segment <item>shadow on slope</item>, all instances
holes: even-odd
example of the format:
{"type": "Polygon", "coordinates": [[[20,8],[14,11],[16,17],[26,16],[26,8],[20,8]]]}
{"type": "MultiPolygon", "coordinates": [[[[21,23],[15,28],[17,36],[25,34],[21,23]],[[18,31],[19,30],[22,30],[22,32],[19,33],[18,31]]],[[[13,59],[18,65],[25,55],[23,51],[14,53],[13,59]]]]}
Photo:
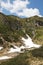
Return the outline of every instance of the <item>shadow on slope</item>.
{"type": "Polygon", "coordinates": [[[40,46],[42,47],[32,50],[32,52],[31,52],[34,57],[42,57],[43,59],[43,46],[40,46]]]}
{"type": "Polygon", "coordinates": [[[24,54],[21,54],[18,56],[14,58],[7,61],[1,63],[0,65],[30,65],[29,62],[28,60],[27,62],[28,57],[26,53],[22,53],[24,54]]]}

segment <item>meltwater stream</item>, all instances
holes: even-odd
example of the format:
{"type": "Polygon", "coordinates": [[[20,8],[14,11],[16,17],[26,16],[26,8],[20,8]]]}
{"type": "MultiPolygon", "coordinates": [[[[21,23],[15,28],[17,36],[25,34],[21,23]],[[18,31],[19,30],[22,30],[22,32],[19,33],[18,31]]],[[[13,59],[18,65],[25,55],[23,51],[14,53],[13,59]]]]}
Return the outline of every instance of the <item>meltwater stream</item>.
{"type": "Polygon", "coordinates": [[[37,48],[41,47],[41,45],[34,44],[31,38],[26,34],[27,38],[26,40],[23,36],[22,38],[23,42],[25,45],[25,47],[30,48],[32,47],[37,48]]]}
{"type": "Polygon", "coordinates": [[[10,48],[8,52],[8,53],[19,52],[19,53],[22,52],[21,49],[32,48],[32,47],[37,48],[41,47],[41,45],[38,45],[33,43],[31,38],[26,34],[27,38],[26,40],[24,37],[21,38],[23,42],[24,45],[25,43],[25,46],[22,46],[18,47],[14,45],[14,48],[10,48]]]}
{"type": "MultiPolygon", "coordinates": [[[[22,46],[18,47],[14,45],[14,48],[11,47],[7,53],[11,53],[18,52],[18,53],[22,52],[21,49],[32,48],[32,47],[37,48],[41,47],[41,45],[38,45],[33,43],[31,38],[26,34],[27,38],[26,40],[23,36],[21,39],[23,42],[24,45],[25,43],[25,46],[22,46]]],[[[4,56],[1,56],[0,59],[1,60],[3,60],[8,59],[13,57],[4,56]]],[[[2,48],[4,47],[0,47],[0,51],[2,48]]]]}

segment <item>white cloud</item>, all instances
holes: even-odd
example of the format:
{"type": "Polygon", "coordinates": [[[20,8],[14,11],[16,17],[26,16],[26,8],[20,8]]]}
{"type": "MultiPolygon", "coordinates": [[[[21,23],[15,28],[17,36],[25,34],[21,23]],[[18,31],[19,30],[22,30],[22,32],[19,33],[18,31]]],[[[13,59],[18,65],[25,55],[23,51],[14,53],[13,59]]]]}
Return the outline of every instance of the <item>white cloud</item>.
{"type": "Polygon", "coordinates": [[[35,9],[31,8],[27,8],[27,3],[29,6],[30,2],[27,0],[24,1],[20,0],[14,0],[12,4],[11,5],[10,0],[7,0],[6,4],[4,1],[1,1],[1,7],[7,10],[11,13],[15,13],[19,16],[23,16],[28,17],[35,16],[36,15],[41,16],[39,10],[40,9],[34,8],[35,9]],[[21,12],[19,11],[22,10],[21,12]]]}
{"type": "Polygon", "coordinates": [[[13,13],[21,9],[24,10],[22,9],[26,8],[26,5],[29,4],[28,0],[23,1],[19,0],[17,0],[13,1],[13,4],[10,3],[10,0],[6,0],[8,1],[6,3],[2,1],[1,3],[1,7],[2,7],[8,10],[12,13],[13,13]]]}
{"type": "Polygon", "coordinates": [[[33,8],[27,9],[29,8],[27,8],[23,9],[23,12],[21,12],[17,13],[19,17],[20,16],[30,17],[33,16],[41,14],[40,13],[38,9],[37,8],[31,9],[33,8]]]}
{"type": "Polygon", "coordinates": [[[27,7],[25,6],[31,2],[28,2],[28,0],[24,1],[19,0],[15,0],[13,3],[13,7],[11,11],[13,14],[13,12],[17,12],[19,10],[23,10],[25,8],[27,7]]]}
{"type": "MultiPolygon", "coordinates": [[[[0,12],[2,12],[2,10],[1,6],[0,7],[0,12]]],[[[0,1],[0,5],[1,5],[1,1],[1,0],[0,1]]]]}
{"type": "Polygon", "coordinates": [[[12,7],[12,3],[11,5],[10,0],[8,0],[8,2],[1,1],[1,7],[5,9],[10,11],[12,7]]]}

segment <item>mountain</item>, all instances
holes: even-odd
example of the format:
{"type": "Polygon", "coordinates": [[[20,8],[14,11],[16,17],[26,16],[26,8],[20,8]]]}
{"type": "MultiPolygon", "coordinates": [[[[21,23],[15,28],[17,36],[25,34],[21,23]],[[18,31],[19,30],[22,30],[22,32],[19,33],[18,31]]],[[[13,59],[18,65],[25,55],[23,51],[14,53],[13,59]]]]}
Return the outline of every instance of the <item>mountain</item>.
{"type": "Polygon", "coordinates": [[[43,17],[36,16],[28,18],[20,18],[16,16],[12,15],[6,15],[2,13],[0,13],[0,65],[43,65],[43,45],[40,47],[38,47],[39,46],[42,44],[43,44],[43,17]],[[32,48],[27,48],[28,46],[27,47],[22,43],[30,43],[26,45],[31,45],[32,44],[33,45],[32,48]],[[9,56],[10,57],[13,57],[11,58],[8,60],[9,56]],[[33,48],[34,45],[35,47],[38,46],[36,47],[38,48],[33,48]],[[36,44],[33,44],[33,42],[36,43],[36,44]],[[39,45],[35,45],[37,44],[41,44],[39,45]],[[21,40],[22,37],[23,40],[21,40]],[[24,39],[25,41],[26,42],[23,41],[24,39]],[[7,60],[5,59],[6,57],[7,59],[7,60]],[[21,47],[21,51],[20,49],[21,47]],[[14,52],[15,51],[17,52],[14,52]]]}
{"type": "Polygon", "coordinates": [[[25,37],[26,39],[26,34],[28,34],[32,39],[35,43],[39,44],[43,44],[43,17],[33,16],[35,17],[25,18],[20,18],[16,16],[12,15],[6,15],[2,13],[0,13],[0,45],[4,45],[4,42],[6,45],[6,41],[12,43],[12,42],[16,42],[16,45],[20,46],[22,44],[21,41],[21,37],[25,37]]]}

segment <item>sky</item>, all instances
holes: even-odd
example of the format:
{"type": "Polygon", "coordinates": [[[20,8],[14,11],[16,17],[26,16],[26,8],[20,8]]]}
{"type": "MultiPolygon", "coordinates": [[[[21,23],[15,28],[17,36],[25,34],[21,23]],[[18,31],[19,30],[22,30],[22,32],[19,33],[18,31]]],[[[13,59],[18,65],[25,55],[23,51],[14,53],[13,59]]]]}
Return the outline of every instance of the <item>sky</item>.
{"type": "Polygon", "coordinates": [[[30,17],[31,17],[36,15],[42,17],[43,15],[43,0],[0,0],[0,12],[1,12],[7,15],[13,15],[21,17],[25,17],[23,18],[27,17],[25,18],[30,17]]]}

